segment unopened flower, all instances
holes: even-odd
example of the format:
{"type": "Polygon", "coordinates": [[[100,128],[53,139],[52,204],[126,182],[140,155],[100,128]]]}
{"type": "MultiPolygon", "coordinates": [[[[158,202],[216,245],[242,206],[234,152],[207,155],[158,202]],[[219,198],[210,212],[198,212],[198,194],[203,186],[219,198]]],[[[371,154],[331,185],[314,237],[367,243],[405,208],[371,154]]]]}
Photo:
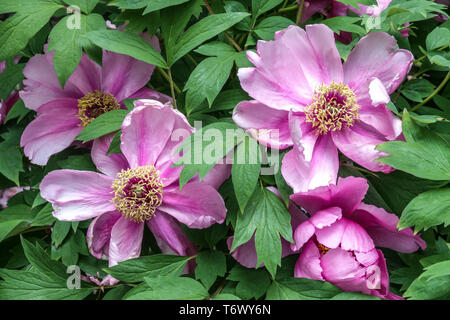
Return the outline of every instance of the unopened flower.
{"type": "Polygon", "coordinates": [[[425,249],[427,244],[410,229],[397,230],[398,217],[387,212],[383,209],[362,202],[368,189],[367,181],[362,178],[349,177],[343,179],[339,179],[337,184],[291,195],[290,199],[308,212],[311,216],[308,220],[302,223],[295,229],[293,237],[295,242],[292,246],[292,250],[302,250],[295,267],[295,277],[299,277],[327,281],[346,291],[357,291],[388,299],[396,299],[401,298],[389,292],[389,278],[383,253],[375,247],[384,247],[404,253],[411,253],[420,248],[425,249]]]}
{"type": "MultiPolygon", "coordinates": [[[[61,87],[53,67],[53,61],[54,51],[36,55],[31,58],[24,70],[24,89],[19,93],[26,107],[37,112],[37,118],[28,125],[21,138],[21,145],[24,149],[25,154],[34,164],[45,165],[51,155],[58,153],[71,145],[77,135],[95,118],[109,111],[125,108],[122,100],[136,98],[149,98],[158,100],[164,103],[171,99],[167,96],[145,87],[148,82],[155,67],[126,55],[111,52],[104,50],[102,68],[84,54],[79,65],[69,78],[63,89],[61,87]]],[[[159,43],[157,37],[142,36],[159,51],[159,43]]]]}
{"type": "Polygon", "coordinates": [[[193,255],[196,251],[195,246],[183,232],[179,222],[191,228],[205,228],[224,221],[226,213],[225,203],[215,188],[231,175],[228,166],[220,165],[214,169],[200,182],[195,178],[185,184],[181,191],[178,181],[182,167],[171,167],[178,158],[173,155],[182,142],[178,134],[182,131],[187,135],[193,132],[184,115],[170,107],[154,100],[136,100],[135,109],[127,115],[122,126],[121,145],[122,154],[106,154],[113,136],[107,136],[95,141],[92,148],[92,159],[100,173],[88,171],[64,170],[53,171],[44,177],[40,187],[42,197],[52,203],[54,210],[53,214],[57,219],[65,221],[79,221],[93,218],[87,233],[87,242],[91,254],[97,258],[107,258],[111,267],[119,262],[140,256],[142,238],[145,224],[149,227],[163,252],[181,255],[193,255]]]}
{"type": "Polygon", "coordinates": [[[334,42],[333,31],[324,25],[306,25],[306,31],[294,25],[276,33],[274,41],[258,41],[257,52],[248,51],[247,56],[255,67],[239,69],[238,75],[243,89],[255,100],[241,102],[234,111],[233,118],[236,124],[250,132],[254,129],[263,129],[278,132],[277,139],[259,139],[260,143],[276,148],[283,149],[293,145],[295,147],[284,156],[282,167],[282,172],[285,179],[295,192],[303,191],[335,182],[339,165],[338,149],[349,158],[365,168],[374,171],[391,172],[393,168],[374,160],[386,154],[374,149],[378,144],[401,138],[401,120],[394,116],[386,106],[390,99],[389,95],[398,87],[411,67],[414,58],[408,50],[396,50],[396,40],[385,32],[377,32],[371,33],[361,39],[343,64],[334,42]]]}

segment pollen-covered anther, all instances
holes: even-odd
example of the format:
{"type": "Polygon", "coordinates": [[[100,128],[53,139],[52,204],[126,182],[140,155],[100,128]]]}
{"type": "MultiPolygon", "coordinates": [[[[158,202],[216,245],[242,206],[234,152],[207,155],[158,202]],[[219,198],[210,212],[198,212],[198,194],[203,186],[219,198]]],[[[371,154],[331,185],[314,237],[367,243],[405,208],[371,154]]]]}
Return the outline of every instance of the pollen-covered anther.
{"type": "Polygon", "coordinates": [[[155,214],[157,208],[162,204],[163,194],[163,184],[160,178],[158,170],[152,165],[148,165],[121,171],[117,174],[116,179],[112,185],[114,192],[114,197],[112,201],[115,205],[117,210],[124,216],[130,220],[140,223],[151,219],[155,214]]]}
{"type": "Polygon", "coordinates": [[[327,253],[327,252],[331,249],[318,242],[317,243],[317,247],[321,255],[323,255],[327,253]]]}
{"type": "Polygon", "coordinates": [[[306,121],[312,123],[312,126],[317,134],[322,135],[326,134],[332,131],[339,131],[346,127],[350,127],[354,125],[355,121],[359,119],[359,115],[358,111],[360,107],[357,103],[355,94],[348,86],[341,83],[332,82],[330,85],[323,84],[316,89],[313,95],[312,103],[306,107],[305,111],[306,121]]]}
{"type": "Polygon", "coordinates": [[[116,98],[112,94],[96,90],[87,94],[83,97],[78,100],[78,117],[81,121],[80,126],[86,127],[90,123],[96,118],[101,115],[109,111],[113,110],[117,110],[121,108],[120,104],[117,102],[116,98]]]}

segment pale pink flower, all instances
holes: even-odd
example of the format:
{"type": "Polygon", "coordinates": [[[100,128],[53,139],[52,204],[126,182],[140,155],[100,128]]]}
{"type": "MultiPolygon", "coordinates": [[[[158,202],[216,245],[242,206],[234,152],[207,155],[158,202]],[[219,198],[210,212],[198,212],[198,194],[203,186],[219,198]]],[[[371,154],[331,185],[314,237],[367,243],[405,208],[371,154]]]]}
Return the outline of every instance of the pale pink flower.
{"type": "Polygon", "coordinates": [[[296,26],[291,26],[275,34],[275,41],[258,41],[257,52],[248,51],[247,56],[255,67],[239,69],[238,75],[243,89],[255,100],[241,102],[234,110],[233,119],[237,125],[253,133],[255,128],[278,133],[278,135],[254,136],[262,144],[281,149],[294,146],[283,158],[282,173],[286,181],[296,192],[303,191],[335,182],[339,165],[338,156],[338,149],[346,156],[365,168],[373,171],[390,172],[393,168],[374,160],[386,154],[374,149],[378,144],[401,138],[401,120],[394,116],[386,106],[390,99],[390,94],[395,91],[411,68],[413,57],[408,50],[397,50],[397,44],[393,37],[383,32],[371,33],[361,39],[343,64],[335,44],[332,30],[324,25],[306,25],[306,31],[296,26]]]}
{"type": "MultiPolygon", "coordinates": [[[[84,54],[79,65],[69,78],[63,89],[61,87],[53,67],[53,61],[54,51],[36,55],[31,58],[24,70],[24,89],[19,93],[26,107],[37,112],[37,117],[26,128],[21,139],[21,145],[24,149],[25,154],[34,164],[45,165],[51,156],[65,149],[71,145],[77,135],[94,119],[105,112],[116,109],[125,108],[122,100],[136,98],[149,98],[156,99],[162,102],[168,102],[170,98],[146,87],[155,66],[146,63],[135,59],[129,56],[103,50],[102,68],[84,54]]],[[[142,36],[159,51],[159,43],[156,37],[151,38],[147,35],[142,36]]]]}
{"type": "Polygon", "coordinates": [[[150,229],[164,253],[183,255],[194,255],[197,249],[181,229],[180,222],[190,228],[205,228],[224,221],[226,214],[225,204],[216,189],[230,174],[229,165],[217,165],[200,183],[196,176],[180,189],[178,181],[182,167],[171,167],[178,158],[173,155],[183,141],[178,134],[184,133],[183,139],[194,130],[189,124],[184,115],[169,106],[154,100],[136,100],[135,109],[127,115],[122,126],[121,143],[122,154],[106,154],[113,136],[107,136],[95,141],[92,148],[92,159],[100,173],[87,171],[65,170],[55,170],[45,176],[40,186],[41,196],[52,204],[54,209],[53,215],[58,219],[64,221],[79,221],[93,218],[87,233],[87,242],[91,254],[97,258],[107,258],[111,267],[121,261],[138,257],[141,251],[141,245],[145,224],[150,229]]]}
{"type": "Polygon", "coordinates": [[[311,216],[308,220],[300,224],[295,230],[293,236],[295,243],[291,245],[294,251],[302,249],[294,271],[295,277],[299,277],[327,281],[346,291],[356,291],[388,299],[397,299],[401,298],[389,292],[389,278],[384,257],[381,251],[374,247],[382,247],[405,253],[411,253],[421,248],[426,249],[426,243],[410,229],[397,231],[398,217],[380,208],[362,202],[369,187],[365,179],[352,177],[338,179],[337,185],[316,188],[307,192],[293,194],[290,198],[293,202],[305,209],[311,216]]]}

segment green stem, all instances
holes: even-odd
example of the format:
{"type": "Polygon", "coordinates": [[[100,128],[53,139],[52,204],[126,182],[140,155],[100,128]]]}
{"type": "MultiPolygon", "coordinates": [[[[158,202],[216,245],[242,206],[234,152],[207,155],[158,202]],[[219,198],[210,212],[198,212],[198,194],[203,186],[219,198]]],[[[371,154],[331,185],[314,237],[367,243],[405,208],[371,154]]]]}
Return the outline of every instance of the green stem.
{"type": "Polygon", "coordinates": [[[443,89],[447,82],[449,81],[450,77],[450,71],[449,71],[444,79],[438,87],[422,102],[414,106],[411,110],[411,111],[415,111],[416,110],[425,104],[429,101],[442,89],[443,89]]]}
{"type": "Polygon", "coordinates": [[[296,23],[298,26],[301,18],[301,17],[304,5],[304,0],[302,0],[299,6],[296,19],[296,23]]]}
{"type": "Polygon", "coordinates": [[[172,77],[171,70],[169,67],[168,72],[168,74],[170,86],[171,93],[173,101],[173,105],[176,110],[177,108],[176,99],[174,89],[174,83],[172,77]]]}
{"type": "Polygon", "coordinates": [[[177,85],[172,81],[171,80],[171,79],[168,74],[164,71],[165,70],[159,67],[157,67],[157,69],[162,75],[170,84],[171,81],[177,94],[180,94],[181,92],[181,91],[177,85]]]}
{"type": "Polygon", "coordinates": [[[299,5],[295,5],[293,6],[292,6],[284,8],[280,8],[278,11],[278,13],[283,13],[291,11],[297,10],[298,6],[299,5]]]}

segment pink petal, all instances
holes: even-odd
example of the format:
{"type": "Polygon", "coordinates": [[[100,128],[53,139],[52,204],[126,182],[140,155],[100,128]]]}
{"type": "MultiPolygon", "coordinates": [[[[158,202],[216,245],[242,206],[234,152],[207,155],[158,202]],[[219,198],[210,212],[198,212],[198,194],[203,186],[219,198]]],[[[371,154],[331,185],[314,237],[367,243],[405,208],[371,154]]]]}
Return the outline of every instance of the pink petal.
{"type": "Polygon", "coordinates": [[[340,131],[333,132],[332,135],[333,140],[339,150],[346,156],[360,165],[371,171],[388,173],[394,170],[393,168],[383,163],[373,161],[376,159],[388,155],[385,153],[374,149],[376,146],[387,141],[380,133],[376,131],[376,129],[362,123],[357,123],[353,127],[344,129],[340,131]]]}
{"type": "Polygon", "coordinates": [[[371,81],[374,77],[379,79],[383,84],[389,94],[395,91],[411,68],[411,64],[414,59],[410,51],[404,50],[395,50],[396,44],[395,38],[384,32],[372,32],[361,39],[352,51],[344,65],[344,81],[354,90],[356,90],[358,95],[366,95],[368,86],[366,85],[364,91],[359,91],[359,88],[371,81]]]}
{"type": "Polygon", "coordinates": [[[127,99],[149,99],[156,100],[164,104],[173,102],[172,98],[162,93],[156,91],[152,89],[145,87],[132,94],[131,96],[127,97],[127,99]]]}
{"type": "Polygon", "coordinates": [[[143,106],[137,107],[126,116],[122,125],[121,149],[128,161],[131,168],[147,165],[154,165],[160,154],[171,137],[173,130],[175,121],[175,117],[171,108],[163,106],[162,104],[152,99],[154,106],[143,106]]]}
{"type": "Polygon", "coordinates": [[[215,223],[222,223],[225,218],[227,209],[221,196],[214,188],[204,183],[198,182],[188,182],[180,191],[178,186],[163,189],[163,202],[159,209],[167,213],[182,223],[191,228],[206,228],[215,223]]]}
{"type": "MultiPolygon", "coordinates": [[[[103,55],[102,71],[103,85],[103,90],[114,95],[119,102],[131,96],[146,85],[149,81],[155,66],[133,58],[129,56],[103,50],[103,55]]],[[[155,36],[150,39],[147,34],[144,38],[158,51],[160,51],[159,42],[156,36],[155,36]]]]}
{"type": "Polygon", "coordinates": [[[371,105],[361,105],[361,108],[359,110],[360,120],[366,124],[372,127],[379,132],[384,136],[386,140],[391,140],[398,139],[402,132],[402,125],[401,120],[394,115],[387,107],[383,105],[379,105],[378,107],[374,107],[371,105]]]}
{"type": "Polygon", "coordinates": [[[316,187],[334,184],[337,178],[337,174],[339,169],[339,162],[337,150],[333,142],[333,141],[329,135],[325,135],[319,137],[316,142],[313,152],[310,165],[311,170],[310,175],[308,187],[310,189],[316,188],[316,187]]]}
{"type": "Polygon", "coordinates": [[[228,164],[217,164],[205,175],[201,181],[202,182],[211,186],[215,189],[218,190],[225,180],[226,180],[231,176],[231,172],[232,166],[228,164]]]}
{"type": "Polygon", "coordinates": [[[329,186],[324,186],[303,192],[295,193],[289,197],[293,202],[305,209],[309,214],[313,214],[319,211],[327,208],[333,206],[331,200],[332,193],[329,186]]]}
{"type": "Polygon", "coordinates": [[[105,213],[93,219],[89,226],[86,237],[89,250],[92,255],[98,259],[107,258],[109,253],[109,246],[111,234],[111,231],[114,225],[121,216],[120,212],[114,211],[105,213]]]}
{"type": "Polygon", "coordinates": [[[310,168],[310,163],[305,161],[302,153],[295,147],[284,155],[282,162],[281,171],[284,178],[287,184],[293,189],[294,193],[307,191],[308,187],[310,168]]]}
{"type": "Polygon", "coordinates": [[[301,253],[296,263],[294,270],[294,277],[303,278],[308,278],[314,280],[324,280],[322,273],[323,270],[321,266],[320,259],[320,255],[319,251],[317,247],[313,241],[309,241],[301,253]]]}
{"type": "Polygon", "coordinates": [[[365,276],[366,270],[354,258],[351,253],[340,248],[339,248],[329,250],[326,254],[321,257],[321,266],[323,270],[322,274],[325,279],[335,285],[346,291],[367,291],[365,276]]]}
{"type": "Polygon", "coordinates": [[[295,242],[295,244],[291,244],[291,249],[295,251],[296,251],[302,248],[307,241],[313,236],[315,232],[315,228],[313,224],[309,221],[306,221],[298,225],[293,234],[293,238],[295,242]]]}
{"type": "Polygon", "coordinates": [[[121,216],[114,225],[111,231],[111,235],[109,247],[109,267],[116,265],[120,262],[130,259],[139,257],[140,256],[142,240],[144,228],[144,223],[136,223],[122,216],[121,216]]]}
{"type": "Polygon", "coordinates": [[[95,140],[94,141],[91,152],[91,157],[98,170],[108,176],[115,177],[117,173],[123,170],[128,168],[128,162],[125,157],[121,154],[107,154],[112,140],[114,138],[114,134],[110,134],[95,140]]]}
{"type": "Polygon", "coordinates": [[[164,254],[175,254],[185,256],[191,256],[197,253],[197,249],[193,242],[186,236],[180,225],[175,219],[161,211],[157,210],[156,214],[151,219],[147,221],[147,225],[154,235],[161,249],[164,254]]]}
{"type": "Polygon", "coordinates": [[[77,101],[74,99],[57,99],[49,102],[39,108],[37,118],[32,121],[27,127],[23,133],[20,144],[24,149],[25,155],[30,159],[32,163],[40,165],[45,165],[51,156],[69,147],[77,135],[84,129],[79,125],[80,121],[76,116],[78,112],[77,107],[77,101]]]}
{"type": "Polygon", "coordinates": [[[282,149],[286,148],[292,145],[292,139],[291,141],[288,119],[288,111],[274,109],[263,104],[255,100],[250,101],[243,101],[237,105],[233,112],[233,120],[238,126],[248,131],[251,136],[256,139],[262,144],[273,148],[282,149]]]}
{"type": "Polygon", "coordinates": [[[367,267],[368,266],[375,264],[378,260],[379,256],[376,248],[372,249],[367,252],[361,252],[355,251],[354,253],[357,261],[361,264],[367,267]]]}
{"type": "Polygon", "coordinates": [[[53,215],[58,219],[64,221],[80,221],[95,217],[103,213],[115,210],[115,205],[110,201],[113,197],[111,186],[113,182],[113,179],[102,174],[88,171],[64,170],[55,170],[45,176],[40,185],[41,196],[53,205],[54,210],[53,215]]]}
{"type": "Polygon", "coordinates": [[[341,176],[338,181],[336,186],[330,186],[332,194],[331,201],[333,206],[340,207],[344,216],[349,217],[353,212],[360,204],[365,197],[369,186],[367,182],[364,178],[350,177],[342,178],[341,176]]]}
{"type": "Polygon", "coordinates": [[[386,90],[386,89],[381,81],[377,78],[373,78],[369,85],[369,94],[372,101],[373,106],[377,106],[381,104],[386,104],[390,102],[390,97],[386,90]]]}
{"type": "Polygon", "coordinates": [[[69,78],[63,90],[57,78],[53,65],[53,60],[54,52],[43,54],[34,55],[28,62],[23,72],[26,79],[23,81],[24,85],[24,89],[20,91],[20,95],[28,109],[36,110],[42,105],[55,99],[64,98],[68,98],[79,99],[89,92],[100,89],[100,67],[90,60],[87,56],[83,54],[80,64],[74,72],[69,78]]]}
{"type": "Polygon", "coordinates": [[[327,84],[334,80],[340,83],[343,79],[339,56],[334,45],[333,32],[326,26],[318,25],[309,27],[306,32],[297,26],[290,26],[281,33],[277,34],[275,41],[258,41],[257,54],[248,51],[248,58],[257,68],[246,68],[240,69],[238,74],[242,88],[248,92],[253,98],[271,107],[288,111],[292,109],[299,111],[306,105],[310,103],[313,91],[319,85],[323,83],[327,84]]]}
{"type": "Polygon", "coordinates": [[[372,238],[376,246],[389,248],[404,253],[409,253],[414,252],[420,248],[425,249],[426,245],[425,241],[420,238],[420,235],[414,235],[413,231],[409,228],[398,231],[397,226],[399,220],[397,216],[387,212],[383,209],[374,206],[361,203],[351,218],[364,227],[372,238]]]}
{"type": "Polygon", "coordinates": [[[322,82],[327,84],[333,81],[338,82],[342,82],[344,77],[342,64],[340,55],[335,44],[334,32],[327,26],[323,24],[315,24],[311,25],[305,25],[307,36],[312,46],[320,68],[322,82]]]}
{"type": "MultiPolygon", "coordinates": [[[[238,247],[232,252],[231,251],[231,256],[242,265],[248,268],[258,268],[257,263],[257,254],[255,244],[254,235],[249,241],[243,244],[238,247]]],[[[229,250],[230,250],[235,236],[232,236],[227,239],[227,245],[229,250]]]]}
{"type": "Polygon", "coordinates": [[[309,221],[315,228],[320,229],[330,226],[336,222],[338,220],[342,218],[342,211],[340,208],[336,207],[331,207],[320,211],[313,214],[309,220],[309,221]]]}

